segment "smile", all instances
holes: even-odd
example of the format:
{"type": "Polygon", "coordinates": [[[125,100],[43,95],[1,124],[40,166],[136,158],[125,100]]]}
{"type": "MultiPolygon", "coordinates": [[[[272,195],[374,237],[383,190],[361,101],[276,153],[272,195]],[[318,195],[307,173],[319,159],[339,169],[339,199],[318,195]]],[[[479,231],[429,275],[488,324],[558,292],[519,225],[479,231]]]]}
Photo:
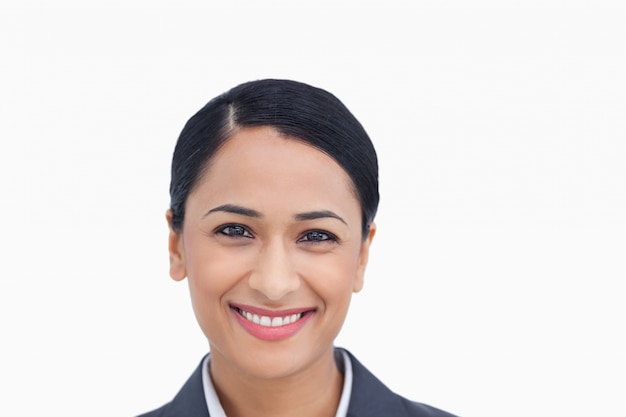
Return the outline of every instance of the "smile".
{"type": "Polygon", "coordinates": [[[286,325],[297,322],[302,316],[302,313],[287,315],[283,317],[272,317],[261,315],[254,314],[243,310],[239,308],[236,308],[237,312],[243,317],[249,321],[262,326],[267,327],[277,327],[286,325]]]}
{"type": "Polygon", "coordinates": [[[316,308],[303,308],[278,311],[271,311],[250,306],[236,305],[231,304],[230,307],[233,312],[237,322],[252,336],[259,339],[269,341],[276,341],[289,338],[295,335],[316,313],[316,308]]]}

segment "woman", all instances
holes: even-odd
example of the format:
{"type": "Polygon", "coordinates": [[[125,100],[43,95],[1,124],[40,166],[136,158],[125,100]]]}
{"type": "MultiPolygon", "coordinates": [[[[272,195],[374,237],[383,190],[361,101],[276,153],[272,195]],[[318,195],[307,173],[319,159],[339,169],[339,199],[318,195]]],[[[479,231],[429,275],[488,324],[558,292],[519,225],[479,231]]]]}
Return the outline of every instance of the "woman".
{"type": "Polygon", "coordinates": [[[422,404],[411,402],[389,391],[348,352],[332,346],[346,316],[352,293],[361,290],[371,242],[377,229],[373,221],[379,200],[377,158],[372,143],[362,126],[337,98],[325,91],[295,81],[263,80],[242,84],[211,101],[188,121],[178,140],[172,163],[171,206],[166,215],[169,226],[170,274],[175,281],[187,278],[194,312],[211,350],[172,402],[143,416],[226,416],[230,417],[295,416],[452,416],[447,413],[422,404]]]}

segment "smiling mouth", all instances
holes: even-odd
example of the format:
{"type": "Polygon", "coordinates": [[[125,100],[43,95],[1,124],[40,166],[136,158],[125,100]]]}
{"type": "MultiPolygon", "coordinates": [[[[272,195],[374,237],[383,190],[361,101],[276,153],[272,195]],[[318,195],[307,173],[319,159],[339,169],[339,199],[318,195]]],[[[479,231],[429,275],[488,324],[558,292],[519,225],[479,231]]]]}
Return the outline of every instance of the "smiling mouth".
{"type": "Polygon", "coordinates": [[[307,315],[313,312],[313,310],[305,311],[300,313],[281,316],[269,317],[271,316],[260,315],[249,312],[237,307],[232,307],[240,316],[249,321],[258,325],[265,327],[278,327],[283,326],[294,323],[300,320],[307,315]]]}

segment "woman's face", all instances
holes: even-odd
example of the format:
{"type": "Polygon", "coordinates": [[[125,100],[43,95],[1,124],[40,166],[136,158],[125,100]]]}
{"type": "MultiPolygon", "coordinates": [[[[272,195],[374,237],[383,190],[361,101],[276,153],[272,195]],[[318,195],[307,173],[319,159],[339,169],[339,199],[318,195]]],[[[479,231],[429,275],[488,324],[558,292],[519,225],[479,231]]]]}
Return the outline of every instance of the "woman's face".
{"type": "Polygon", "coordinates": [[[346,316],[352,293],[361,290],[368,251],[375,228],[363,240],[361,232],[361,209],[348,175],[332,158],[303,142],[282,136],[270,127],[244,128],[232,136],[211,160],[207,171],[187,199],[182,233],[170,232],[170,273],[176,281],[187,277],[195,315],[211,347],[212,359],[231,370],[263,378],[287,376],[305,370],[326,355],[332,355],[333,342],[346,316]]]}

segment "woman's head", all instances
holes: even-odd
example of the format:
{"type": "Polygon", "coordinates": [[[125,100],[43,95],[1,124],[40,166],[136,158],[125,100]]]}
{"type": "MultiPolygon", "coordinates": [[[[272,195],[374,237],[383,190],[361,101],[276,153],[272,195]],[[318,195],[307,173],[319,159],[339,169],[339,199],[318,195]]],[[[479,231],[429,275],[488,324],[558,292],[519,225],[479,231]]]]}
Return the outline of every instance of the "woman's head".
{"type": "Polygon", "coordinates": [[[320,363],[333,364],[333,342],[343,323],[353,293],[362,289],[369,250],[375,231],[373,220],[378,201],[376,155],[367,134],[341,102],[325,91],[293,81],[265,80],[241,85],[213,100],[191,118],[181,133],[174,155],[171,188],[172,202],[167,214],[169,226],[170,275],[176,280],[187,279],[195,315],[210,344],[213,375],[255,377],[264,380],[283,377],[319,368],[320,363]]]}
{"type": "Polygon", "coordinates": [[[379,200],[378,187],[378,168],[375,150],[366,132],[358,121],[336,97],[324,90],[294,81],[269,79],[244,83],[213,99],[189,120],[180,134],[173,157],[170,189],[172,218],[171,223],[173,229],[179,233],[182,229],[187,198],[210,165],[212,157],[237,131],[249,127],[269,126],[287,138],[294,138],[318,149],[336,161],[351,179],[355,194],[361,206],[362,224],[362,236],[365,237],[376,212],[379,200]]]}

